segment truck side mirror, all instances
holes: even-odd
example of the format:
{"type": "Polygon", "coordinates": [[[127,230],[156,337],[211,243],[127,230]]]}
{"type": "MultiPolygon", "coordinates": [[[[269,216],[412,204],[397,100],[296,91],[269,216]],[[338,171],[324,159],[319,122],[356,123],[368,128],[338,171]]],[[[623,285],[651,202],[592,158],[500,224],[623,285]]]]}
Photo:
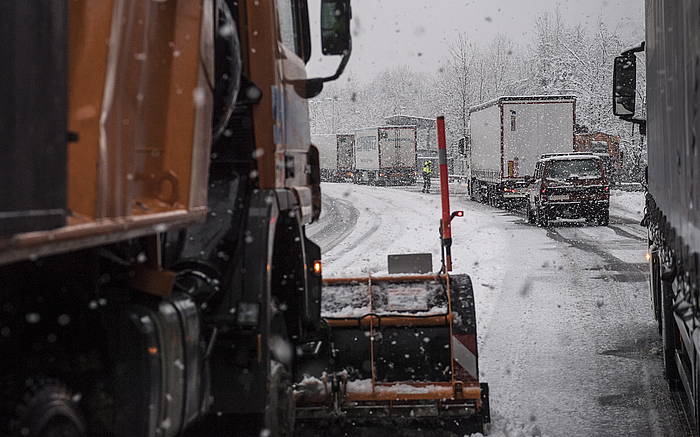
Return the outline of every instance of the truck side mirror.
{"type": "Polygon", "coordinates": [[[632,53],[616,57],[614,61],[613,84],[613,114],[622,118],[629,118],[633,117],[635,113],[636,93],[636,56],[632,53]]]}
{"type": "Polygon", "coordinates": [[[351,15],[351,10],[349,0],[322,0],[321,9],[321,27],[322,51],[323,55],[343,55],[351,49],[350,21],[351,15]]]}

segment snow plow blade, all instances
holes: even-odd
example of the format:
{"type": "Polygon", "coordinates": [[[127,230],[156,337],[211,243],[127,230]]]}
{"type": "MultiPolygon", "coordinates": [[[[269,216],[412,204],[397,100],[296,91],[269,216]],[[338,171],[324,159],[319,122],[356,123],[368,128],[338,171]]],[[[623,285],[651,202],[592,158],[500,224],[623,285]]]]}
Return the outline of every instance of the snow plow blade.
{"type": "Polygon", "coordinates": [[[324,337],[305,348],[316,352],[312,359],[303,354],[298,372],[306,376],[295,388],[297,423],[303,430],[305,423],[350,421],[354,424],[360,423],[386,425],[388,421],[431,422],[431,426],[437,426],[461,432],[483,432],[484,424],[490,422],[488,386],[479,381],[474,298],[469,275],[435,275],[431,274],[335,279],[324,279],[322,313],[327,329],[324,337]]]}

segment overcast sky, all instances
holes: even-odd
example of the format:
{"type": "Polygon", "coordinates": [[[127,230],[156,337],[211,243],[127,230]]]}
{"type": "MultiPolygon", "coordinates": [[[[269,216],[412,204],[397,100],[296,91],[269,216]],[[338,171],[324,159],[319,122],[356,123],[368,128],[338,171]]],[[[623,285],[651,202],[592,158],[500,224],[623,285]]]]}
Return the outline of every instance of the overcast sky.
{"type": "MultiPolygon", "coordinates": [[[[418,71],[434,72],[447,52],[447,44],[460,33],[465,33],[470,40],[486,44],[499,33],[509,36],[519,45],[527,45],[532,40],[537,16],[558,6],[566,23],[593,26],[601,19],[609,28],[629,33],[632,39],[643,39],[644,0],[352,0],[353,16],[353,53],[344,77],[365,80],[392,66],[407,65],[418,71]]],[[[340,58],[320,56],[320,50],[315,50],[310,65],[310,76],[332,74],[340,58]]],[[[318,49],[320,39],[318,35],[319,0],[309,0],[312,29],[316,31],[314,38],[314,49],[318,49]]]]}

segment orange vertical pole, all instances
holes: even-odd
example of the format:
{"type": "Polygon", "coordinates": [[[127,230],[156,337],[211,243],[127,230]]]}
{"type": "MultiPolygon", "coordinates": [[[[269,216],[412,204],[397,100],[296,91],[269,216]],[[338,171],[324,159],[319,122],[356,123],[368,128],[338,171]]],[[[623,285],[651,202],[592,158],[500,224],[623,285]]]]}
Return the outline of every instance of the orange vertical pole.
{"type": "Polygon", "coordinates": [[[450,204],[448,178],[447,157],[445,127],[445,121],[444,116],[438,116],[436,121],[437,125],[438,153],[441,196],[442,206],[441,235],[442,243],[445,256],[445,268],[448,272],[452,270],[451,252],[452,235],[451,237],[451,227],[450,204]]]}

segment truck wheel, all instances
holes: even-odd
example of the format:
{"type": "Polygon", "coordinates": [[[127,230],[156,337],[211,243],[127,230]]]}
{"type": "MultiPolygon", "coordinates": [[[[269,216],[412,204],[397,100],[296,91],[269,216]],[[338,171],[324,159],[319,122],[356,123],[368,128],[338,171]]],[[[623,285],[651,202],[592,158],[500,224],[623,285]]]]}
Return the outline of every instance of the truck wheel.
{"type": "Polygon", "coordinates": [[[680,387],[678,370],[675,359],[676,349],[676,323],[673,314],[673,293],[672,284],[666,281],[662,281],[661,293],[662,297],[662,309],[661,313],[662,317],[662,335],[663,353],[664,371],[670,390],[678,390],[680,387]]]}
{"type": "Polygon", "coordinates": [[[535,224],[535,217],[532,210],[529,202],[527,202],[526,207],[526,212],[527,220],[529,224],[535,224]]]}
{"type": "Polygon", "coordinates": [[[546,213],[541,210],[541,208],[537,207],[535,211],[536,219],[538,226],[544,227],[548,227],[549,225],[549,221],[546,213]]]}
{"type": "Polygon", "coordinates": [[[48,379],[43,381],[36,382],[28,389],[16,411],[16,420],[12,429],[12,435],[34,437],[83,437],[87,435],[85,422],[72,392],[57,380],[48,379]]]}
{"type": "Polygon", "coordinates": [[[598,216],[598,224],[601,226],[608,226],[609,222],[609,211],[610,210],[606,209],[602,211],[601,211],[598,216]]]}

